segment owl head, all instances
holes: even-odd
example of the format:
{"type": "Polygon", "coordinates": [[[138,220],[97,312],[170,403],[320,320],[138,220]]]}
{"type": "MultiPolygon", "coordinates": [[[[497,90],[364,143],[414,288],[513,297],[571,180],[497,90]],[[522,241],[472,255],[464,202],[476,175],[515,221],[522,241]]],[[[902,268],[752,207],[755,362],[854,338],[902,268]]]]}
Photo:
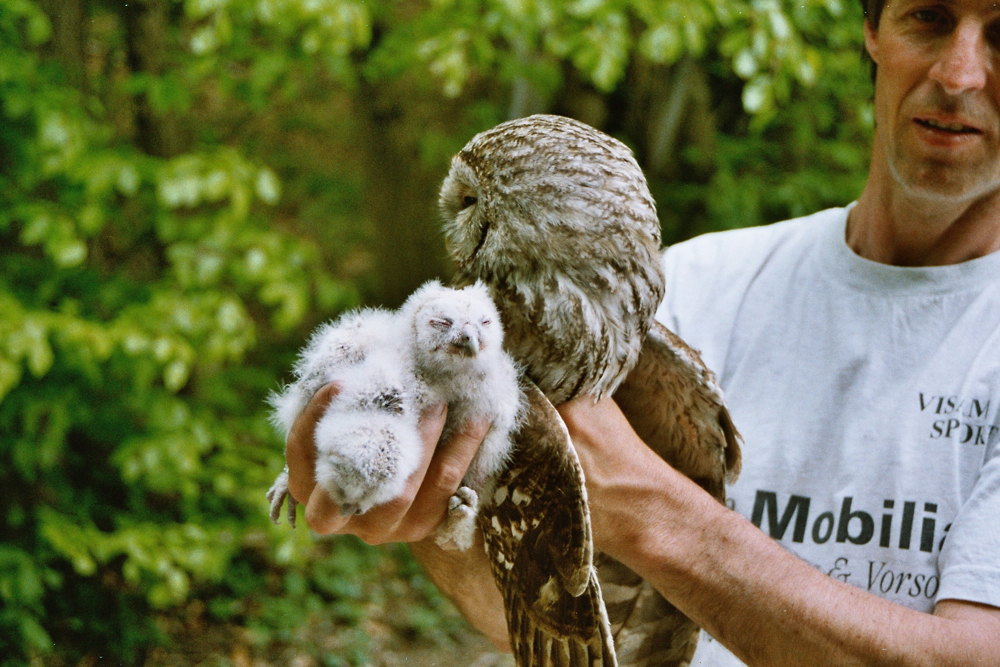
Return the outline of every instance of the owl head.
{"type": "Polygon", "coordinates": [[[639,166],[626,145],[580,122],[558,116],[538,115],[502,124],[475,136],[454,158],[440,194],[447,248],[457,265],[456,280],[461,285],[481,279],[489,288],[503,317],[507,350],[551,401],[558,404],[584,392],[596,397],[613,392],[634,364],[664,292],[665,282],[660,261],[660,229],[654,204],[639,166]]]}
{"type": "Polygon", "coordinates": [[[654,204],[643,175],[630,150],[619,141],[583,123],[562,116],[536,115],[504,123],[475,136],[453,159],[439,198],[448,250],[462,275],[468,279],[506,277],[520,269],[575,273],[578,267],[596,271],[604,260],[627,253],[658,254],[660,243],[660,228],[654,204]]]}
{"type": "Polygon", "coordinates": [[[425,364],[433,360],[442,363],[457,360],[474,358],[487,351],[500,351],[503,339],[503,333],[498,312],[485,286],[478,282],[461,289],[446,288],[437,281],[430,281],[417,290],[402,307],[402,313],[411,323],[414,339],[414,351],[418,364],[425,364]]]}

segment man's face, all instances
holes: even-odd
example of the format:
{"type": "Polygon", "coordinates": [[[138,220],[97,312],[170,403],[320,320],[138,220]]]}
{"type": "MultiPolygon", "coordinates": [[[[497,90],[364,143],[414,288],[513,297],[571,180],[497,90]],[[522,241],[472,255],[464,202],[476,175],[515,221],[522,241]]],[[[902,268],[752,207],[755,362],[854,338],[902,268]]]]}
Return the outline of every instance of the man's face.
{"type": "Polygon", "coordinates": [[[866,23],[866,46],[878,66],[875,87],[876,151],[883,154],[892,177],[911,196],[946,201],[969,201],[1000,190],[1000,4],[987,0],[887,0],[877,32],[866,23]]]}

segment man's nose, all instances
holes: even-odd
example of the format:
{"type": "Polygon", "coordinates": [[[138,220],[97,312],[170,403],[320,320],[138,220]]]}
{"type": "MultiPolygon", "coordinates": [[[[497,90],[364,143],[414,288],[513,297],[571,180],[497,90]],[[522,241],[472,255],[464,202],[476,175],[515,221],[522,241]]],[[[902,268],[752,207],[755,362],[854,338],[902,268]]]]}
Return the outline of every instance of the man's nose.
{"type": "Polygon", "coordinates": [[[981,89],[985,86],[991,64],[990,59],[992,54],[983,34],[982,27],[972,22],[962,22],[955,29],[942,47],[929,73],[930,78],[938,82],[948,94],[956,94],[981,89]]]}

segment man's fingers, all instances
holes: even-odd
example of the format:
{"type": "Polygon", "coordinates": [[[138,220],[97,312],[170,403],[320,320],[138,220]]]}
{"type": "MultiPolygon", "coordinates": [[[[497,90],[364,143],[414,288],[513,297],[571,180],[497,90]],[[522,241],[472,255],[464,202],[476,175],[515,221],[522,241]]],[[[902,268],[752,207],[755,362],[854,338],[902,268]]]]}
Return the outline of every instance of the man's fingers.
{"type": "Polygon", "coordinates": [[[367,543],[373,545],[391,542],[407,542],[420,539],[430,533],[435,526],[417,526],[404,519],[411,506],[412,498],[404,495],[372,508],[363,514],[352,517],[346,532],[352,533],[367,543]]]}
{"type": "Polygon", "coordinates": [[[412,541],[422,539],[431,533],[442,521],[447,511],[448,498],[455,493],[490,426],[487,420],[471,421],[442,442],[438,443],[447,417],[447,408],[443,404],[429,409],[422,415],[418,425],[424,449],[420,464],[410,478],[406,489],[400,497],[371,509],[362,516],[341,516],[339,507],[322,488],[316,485],[314,475],[316,453],[314,439],[316,424],[339,389],[334,383],[319,390],[294,423],[288,437],[287,452],[290,491],[295,498],[306,498],[305,519],[310,529],[319,534],[350,532],[373,544],[391,541],[412,541]]]}
{"type": "Polygon", "coordinates": [[[408,479],[406,487],[400,496],[380,506],[373,508],[366,515],[358,517],[352,527],[357,527],[359,537],[370,543],[374,541],[413,541],[404,538],[413,535],[424,536],[437,525],[417,525],[409,520],[410,510],[427,478],[427,473],[439,445],[439,440],[447,418],[447,405],[442,403],[428,408],[422,413],[418,423],[418,429],[423,445],[423,450],[420,462],[408,479]],[[406,535],[400,534],[399,527],[405,523],[406,535]]]}
{"type": "Polygon", "coordinates": [[[480,419],[468,422],[435,449],[428,466],[424,481],[417,493],[406,519],[407,524],[436,526],[442,520],[447,509],[447,501],[458,488],[491,425],[489,421],[480,419]]]}
{"type": "Polygon", "coordinates": [[[420,470],[413,474],[402,496],[380,506],[374,507],[365,514],[352,519],[348,530],[370,544],[393,541],[410,542],[422,540],[432,533],[443,520],[447,512],[448,500],[458,488],[490,425],[488,421],[470,422],[446,440],[434,446],[435,440],[439,435],[446,412],[437,413],[433,408],[422,418],[420,426],[428,455],[420,470]]]}
{"type": "Polygon", "coordinates": [[[339,392],[339,386],[335,383],[330,383],[319,389],[296,419],[289,432],[286,442],[286,457],[289,470],[289,489],[293,497],[301,502],[310,501],[315,485],[315,465],[316,453],[314,439],[315,428],[330,402],[339,392]]]}
{"type": "Polygon", "coordinates": [[[311,530],[320,534],[347,532],[353,533],[371,545],[391,541],[409,541],[411,534],[425,536],[437,525],[416,526],[404,521],[428,469],[447,417],[446,405],[441,404],[427,409],[421,416],[418,426],[424,447],[420,463],[408,481],[407,487],[399,497],[372,508],[366,514],[347,517],[339,515],[339,508],[322,488],[317,486],[311,492],[306,509],[306,520],[311,530]],[[398,529],[403,524],[403,530],[398,529]]]}
{"type": "Polygon", "coordinates": [[[447,405],[443,403],[428,408],[422,413],[418,422],[418,429],[423,445],[423,451],[420,463],[415,472],[410,476],[408,486],[412,492],[410,499],[422,482],[439,442],[447,417],[447,405]]]}
{"type": "Polygon", "coordinates": [[[321,535],[327,535],[340,531],[352,517],[341,515],[339,506],[334,502],[323,488],[314,485],[305,508],[305,518],[307,526],[314,532],[321,535]]]}
{"type": "Polygon", "coordinates": [[[423,445],[423,453],[417,468],[408,479],[406,487],[401,495],[381,505],[372,508],[364,514],[353,518],[349,531],[355,534],[370,545],[391,541],[412,541],[426,537],[436,526],[438,521],[418,523],[409,520],[411,508],[426,478],[427,472],[435,453],[447,416],[447,404],[439,404],[430,407],[423,412],[418,423],[418,428],[423,445]]]}

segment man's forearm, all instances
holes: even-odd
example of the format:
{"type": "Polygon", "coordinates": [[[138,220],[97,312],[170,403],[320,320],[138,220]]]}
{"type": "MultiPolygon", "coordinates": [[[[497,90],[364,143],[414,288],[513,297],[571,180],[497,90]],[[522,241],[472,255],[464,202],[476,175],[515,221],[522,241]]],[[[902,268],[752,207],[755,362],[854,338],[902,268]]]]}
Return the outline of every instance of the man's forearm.
{"type": "Polygon", "coordinates": [[[791,554],[742,517],[719,504],[691,482],[670,469],[662,470],[649,490],[630,488],[630,499],[615,501],[614,517],[604,517],[602,525],[618,525],[634,538],[612,553],[648,580],[677,606],[749,665],[907,665],[994,665],[1000,652],[1000,617],[989,607],[978,613],[973,604],[952,602],[941,605],[946,610],[957,604],[963,614],[927,614],[911,610],[828,577],[791,554]],[[660,510],[643,512],[645,531],[631,530],[625,523],[643,506],[660,510]]]}
{"type": "Polygon", "coordinates": [[[474,544],[466,551],[443,550],[434,543],[433,537],[410,544],[411,552],[440,590],[458,607],[459,611],[497,647],[505,652],[510,650],[508,633],[501,594],[496,586],[485,553],[481,534],[477,532],[474,544]]]}
{"type": "Polygon", "coordinates": [[[638,437],[610,400],[597,402],[572,401],[559,408],[573,438],[586,475],[596,547],[623,562],[657,588],[669,600],[750,666],[888,665],[923,666],[996,665],[1000,649],[1000,609],[951,600],[939,603],[934,615],[910,610],[824,575],[777,544],[746,519],[717,502],[694,483],[664,463],[638,437]]]}

